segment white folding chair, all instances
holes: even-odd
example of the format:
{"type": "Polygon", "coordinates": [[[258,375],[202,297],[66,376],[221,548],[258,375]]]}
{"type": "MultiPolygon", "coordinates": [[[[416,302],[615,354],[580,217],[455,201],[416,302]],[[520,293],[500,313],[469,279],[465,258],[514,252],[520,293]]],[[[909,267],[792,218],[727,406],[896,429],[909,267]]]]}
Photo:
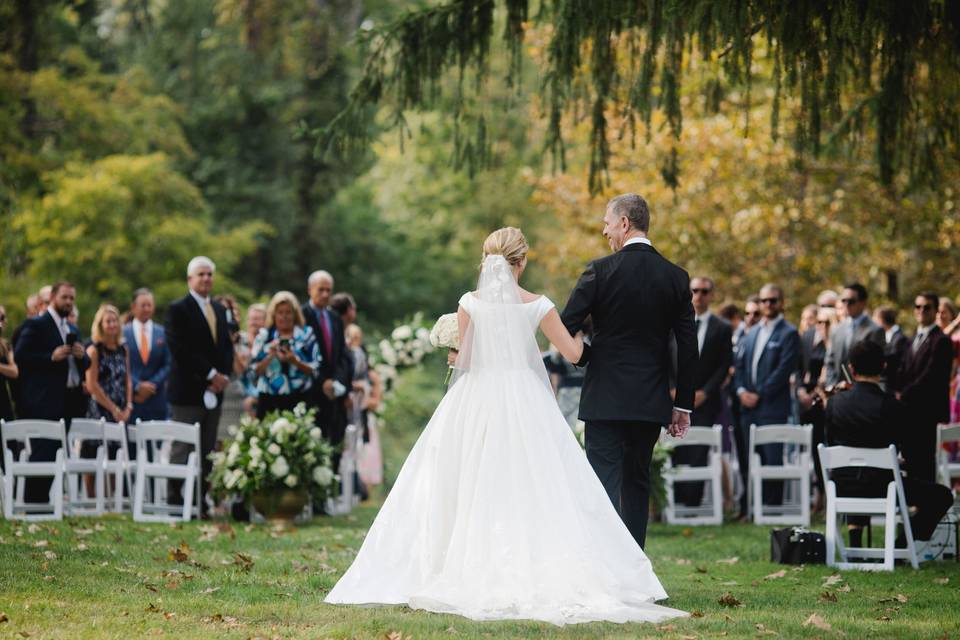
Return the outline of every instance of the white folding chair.
{"type": "Polygon", "coordinates": [[[104,419],[89,419],[73,418],[67,434],[67,454],[65,466],[68,499],[67,512],[71,515],[102,515],[104,511],[105,490],[104,475],[105,451],[103,433],[104,419]],[[81,458],[81,448],[87,442],[96,444],[96,452],[93,458],[81,458]],[[94,496],[89,495],[84,476],[91,474],[94,478],[94,496]]]}
{"type": "Polygon", "coordinates": [[[2,444],[4,460],[3,499],[3,510],[5,519],[38,520],[62,520],[64,510],[63,481],[65,473],[66,433],[64,421],[26,420],[0,421],[0,440],[2,444]],[[48,503],[26,503],[24,499],[26,478],[52,477],[53,481],[49,493],[48,503]],[[58,446],[54,460],[45,462],[30,462],[29,458],[32,451],[31,440],[53,440],[58,446]],[[17,462],[9,445],[13,442],[20,442],[22,446],[17,462]]]}
{"type": "Polygon", "coordinates": [[[818,448],[827,493],[826,532],[826,546],[827,564],[842,569],[880,570],[893,571],[895,559],[908,559],[914,569],[918,568],[917,555],[895,446],[891,445],[887,448],[860,448],[840,446],[826,447],[821,443],[818,448]],[[865,467],[890,470],[892,478],[887,487],[886,496],[877,498],[848,497],[838,496],[836,485],[829,477],[828,471],[843,467],[865,467]],[[838,516],[844,514],[867,515],[879,514],[884,516],[884,548],[858,547],[845,547],[839,527],[838,516]],[[906,549],[895,549],[895,542],[898,514],[903,526],[907,545],[906,549]],[[871,559],[882,559],[883,563],[873,562],[851,562],[850,558],[871,559]],[[840,556],[840,561],[836,562],[836,555],[840,556]]]}
{"type": "Polygon", "coordinates": [[[154,421],[138,421],[136,428],[136,479],[134,485],[134,496],[133,519],[139,522],[176,522],[200,515],[201,450],[200,445],[200,427],[198,423],[192,424],[160,420],[154,421]],[[160,479],[159,485],[165,485],[171,479],[183,481],[183,505],[169,504],[166,491],[153,491],[153,500],[145,500],[147,483],[160,479]],[[169,451],[174,443],[183,443],[193,447],[185,463],[177,463],[169,461],[169,451]]]}
{"type": "Polygon", "coordinates": [[[103,438],[105,447],[104,470],[106,477],[112,478],[113,504],[113,510],[118,513],[124,511],[124,490],[126,486],[127,496],[127,504],[132,505],[132,500],[134,484],[128,450],[127,428],[124,423],[105,422],[103,426],[103,438]],[[110,451],[112,446],[116,446],[116,452],[112,457],[110,451]]]}
{"type": "Polygon", "coordinates": [[[667,460],[663,472],[665,482],[667,505],[664,511],[668,523],[696,525],[703,524],[722,524],[723,516],[721,450],[722,452],[722,425],[715,425],[711,427],[690,427],[684,439],[674,439],[664,430],[661,434],[661,441],[670,445],[675,449],[687,446],[709,446],[707,466],[693,466],[682,464],[675,467],[669,457],[667,460]],[[675,482],[705,482],[704,500],[697,506],[677,505],[675,499],[675,482]]]}
{"type": "Polygon", "coordinates": [[[960,462],[950,462],[949,453],[944,449],[943,445],[947,443],[956,443],[960,444],[960,423],[953,423],[949,424],[940,424],[937,431],[937,439],[936,452],[938,463],[938,481],[951,489],[954,478],[960,478],[960,462]]]}
{"type": "MultiPolygon", "coordinates": [[[[748,454],[750,458],[749,473],[748,501],[755,524],[790,524],[810,526],[810,476],[812,469],[812,425],[782,425],[751,425],[750,430],[748,454]],[[785,501],[780,505],[764,505],[762,497],[763,481],[798,482],[800,492],[792,494],[798,499],[785,501]],[[770,444],[784,444],[783,465],[764,465],[757,447],[770,444]]],[[[788,496],[789,492],[785,491],[783,495],[788,496]]]]}

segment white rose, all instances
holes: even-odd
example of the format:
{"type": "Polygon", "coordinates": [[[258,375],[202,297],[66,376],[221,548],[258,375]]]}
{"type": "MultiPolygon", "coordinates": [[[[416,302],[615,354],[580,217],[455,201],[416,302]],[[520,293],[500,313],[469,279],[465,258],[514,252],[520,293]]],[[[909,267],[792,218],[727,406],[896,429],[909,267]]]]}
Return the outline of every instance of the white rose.
{"type": "Polygon", "coordinates": [[[249,441],[250,446],[253,447],[257,445],[259,443],[260,439],[256,436],[252,436],[249,441]]]}
{"type": "Polygon", "coordinates": [[[294,410],[294,414],[298,417],[302,417],[306,415],[307,409],[305,403],[301,402],[295,406],[294,410]]]}
{"type": "Polygon", "coordinates": [[[251,446],[249,453],[250,453],[251,459],[255,460],[259,460],[263,454],[263,450],[257,446],[251,446]]]}
{"type": "Polygon", "coordinates": [[[391,338],[395,341],[400,341],[410,339],[413,335],[413,331],[409,326],[405,325],[401,325],[393,330],[391,334],[391,338]]]}
{"type": "Polygon", "coordinates": [[[297,486],[298,480],[297,475],[291,474],[285,478],[284,482],[288,487],[292,488],[297,486]]]}
{"type": "Polygon", "coordinates": [[[279,456],[270,466],[270,470],[274,477],[280,478],[286,476],[289,471],[289,465],[283,456],[279,456]]]}
{"type": "Polygon", "coordinates": [[[267,451],[271,454],[275,456],[279,455],[281,452],[280,446],[276,443],[272,443],[267,447],[267,451]]]}
{"type": "Polygon", "coordinates": [[[228,434],[232,437],[235,437],[239,431],[238,427],[235,425],[229,425],[227,429],[228,434]]]}
{"type": "Polygon", "coordinates": [[[332,482],[334,478],[333,472],[327,467],[318,466],[313,469],[313,478],[315,483],[322,486],[326,486],[332,482]]]}
{"type": "Polygon", "coordinates": [[[305,462],[309,464],[316,462],[316,456],[311,452],[309,452],[303,456],[305,462]]]}
{"type": "Polygon", "coordinates": [[[251,457],[251,459],[248,464],[247,467],[249,470],[254,471],[259,467],[261,463],[260,463],[258,458],[255,458],[251,457]]]}
{"type": "Polygon", "coordinates": [[[235,463],[240,454],[240,448],[238,443],[234,442],[229,448],[227,453],[226,460],[228,465],[231,465],[235,463]]]}
{"type": "Polygon", "coordinates": [[[276,436],[281,433],[290,433],[293,431],[292,424],[285,418],[279,418],[270,426],[270,434],[276,436]]]}
{"type": "Polygon", "coordinates": [[[315,440],[319,440],[322,436],[322,430],[318,427],[313,427],[309,433],[310,437],[315,440]]]}

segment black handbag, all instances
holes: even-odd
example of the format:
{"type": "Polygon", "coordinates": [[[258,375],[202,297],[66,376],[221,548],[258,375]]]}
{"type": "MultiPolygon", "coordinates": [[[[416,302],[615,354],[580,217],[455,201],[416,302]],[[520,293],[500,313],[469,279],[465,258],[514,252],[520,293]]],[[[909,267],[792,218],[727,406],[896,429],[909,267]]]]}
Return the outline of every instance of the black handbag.
{"type": "Polygon", "coordinates": [[[782,564],[800,565],[805,564],[824,564],[826,560],[825,538],[823,534],[807,530],[801,527],[790,527],[781,529],[775,529],[771,531],[771,562],[782,564]]]}

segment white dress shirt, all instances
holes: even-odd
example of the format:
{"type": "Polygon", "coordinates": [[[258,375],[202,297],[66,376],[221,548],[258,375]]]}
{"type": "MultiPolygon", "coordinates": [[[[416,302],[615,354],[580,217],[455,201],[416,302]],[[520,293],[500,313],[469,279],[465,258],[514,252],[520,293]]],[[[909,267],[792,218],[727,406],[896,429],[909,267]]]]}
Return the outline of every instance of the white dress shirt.
{"type": "MultiPolygon", "coordinates": [[[[211,304],[210,298],[202,296],[191,289],[188,290],[190,294],[200,307],[202,313],[206,320],[206,307],[211,304]]],[[[206,380],[212,380],[217,373],[217,369],[213,366],[208,373],[206,380]]]]}
{"type": "MultiPolygon", "coordinates": [[[[80,384],[80,374],[73,355],[72,354],[67,357],[68,365],[68,371],[67,388],[77,388],[80,384]]],[[[66,344],[66,338],[69,332],[68,322],[65,318],[61,318],[52,305],[49,305],[47,311],[53,319],[59,331],[64,344],[66,344]]]]}
{"type": "Polygon", "coordinates": [[[924,342],[928,336],[934,325],[930,325],[925,327],[919,325],[912,345],[912,351],[916,352],[924,342]]]}
{"type": "Polygon", "coordinates": [[[890,329],[885,331],[885,341],[889,344],[893,337],[900,329],[899,325],[894,324],[890,329]]]}
{"type": "Polygon", "coordinates": [[[145,330],[147,343],[152,350],[153,332],[154,323],[153,323],[152,319],[148,319],[145,324],[137,319],[133,319],[132,324],[133,331],[136,344],[136,349],[139,351],[141,335],[141,331],[145,330]]]}
{"type": "Polygon", "coordinates": [[[712,312],[709,309],[702,315],[695,316],[695,321],[697,329],[698,353],[702,355],[703,346],[704,346],[708,323],[711,316],[712,316],[712,312]]]}
{"type": "Polygon", "coordinates": [[[751,371],[751,380],[756,386],[758,365],[764,349],[777,325],[783,320],[783,315],[781,314],[773,319],[764,319],[761,323],[757,340],[754,348],[751,371]]]}

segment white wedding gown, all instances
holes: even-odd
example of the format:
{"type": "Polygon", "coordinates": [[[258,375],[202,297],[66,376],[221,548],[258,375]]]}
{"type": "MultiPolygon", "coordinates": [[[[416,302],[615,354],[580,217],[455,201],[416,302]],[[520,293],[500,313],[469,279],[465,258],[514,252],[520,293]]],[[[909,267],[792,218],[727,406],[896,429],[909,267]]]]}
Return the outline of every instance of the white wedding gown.
{"type": "Polygon", "coordinates": [[[533,619],[560,625],[593,621],[660,621],[688,614],[652,603],[667,597],[648,559],[624,526],[561,413],[548,385],[535,367],[543,366],[534,342],[534,356],[513,340],[522,331],[532,339],[541,320],[554,306],[545,296],[526,304],[493,304],[466,293],[460,302],[470,316],[475,340],[471,366],[453,382],[412,450],[353,563],[326,598],[328,604],[406,604],[412,608],[459,615],[476,620],[533,619]]]}

